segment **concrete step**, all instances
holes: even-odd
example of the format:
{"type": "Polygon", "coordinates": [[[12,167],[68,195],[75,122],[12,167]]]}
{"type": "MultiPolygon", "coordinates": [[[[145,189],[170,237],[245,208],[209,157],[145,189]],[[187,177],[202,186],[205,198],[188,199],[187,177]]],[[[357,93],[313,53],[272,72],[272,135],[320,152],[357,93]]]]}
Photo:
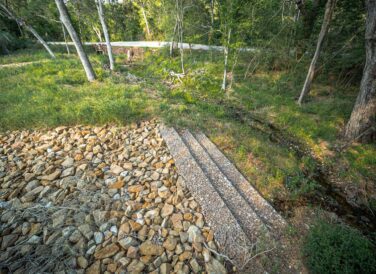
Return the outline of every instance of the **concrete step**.
{"type": "Polygon", "coordinates": [[[178,132],[174,129],[162,126],[160,131],[173,157],[180,176],[184,179],[186,185],[201,207],[205,218],[213,230],[220,253],[224,254],[230,258],[235,265],[240,270],[251,265],[252,273],[266,273],[259,259],[253,259],[254,252],[262,254],[262,250],[274,249],[278,237],[286,225],[285,220],[273,208],[249,183],[235,167],[204,134],[200,133],[193,134],[186,130],[178,132]],[[248,258],[253,258],[251,262],[248,258]]]}
{"type": "Polygon", "coordinates": [[[221,171],[231,182],[241,196],[243,197],[256,213],[268,227],[273,234],[278,237],[281,235],[287,224],[283,217],[275,210],[245,178],[217,147],[202,133],[200,132],[193,135],[205,150],[210,157],[216,164],[221,171]]]}
{"type": "Polygon", "coordinates": [[[184,130],[180,134],[185,144],[188,148],[196,161],[208,178],[208,180],[220,195],[231,212],[238,221],[249,239],[258,238],[266,233],[266,227],[261,219],[249,204],[237,190],[229,179],[224,175],[220,169],[201,145],[188,130],[184,130]]]}
{"type": "Polygon", "coordinates": [[[192,155],[187,147],[175,129],[162,126],[160,130],[161,134],[167,145],[175,161],[175,164],[180,174],[184,179],[186,185],[201,207],[205,218],[209,225],[213,229],[215,238],[221,253],[225,254],[239,267],[243,265],[247,257],[248,250],[245,248],[251,244],[249,240],[238,221],[233,215],[219,194],[213,186],[206,175],[192,155]]]}

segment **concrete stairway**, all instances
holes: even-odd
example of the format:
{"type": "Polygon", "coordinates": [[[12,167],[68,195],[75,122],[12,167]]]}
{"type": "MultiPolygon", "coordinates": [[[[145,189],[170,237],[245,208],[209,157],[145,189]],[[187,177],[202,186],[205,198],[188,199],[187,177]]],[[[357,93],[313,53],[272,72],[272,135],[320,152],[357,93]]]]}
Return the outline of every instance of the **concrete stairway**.
{"type": "Polygon", "coordinates": [[[243,267],[249,256],[250,251],[247,247],[252,247],[257,240],[263,239],[263,245],[272,243],[280,237],[281,233],[286,226],[286,221],[274,209],[252,186],[236,168],[203,133],[193,134],[187,130],[178,132],[174,129],[161,126],[161,133],[175,161],[179,173],[184,179],[187,186],[195,198],[201,205],[205,218],[214,231],[215,237],[221,252],[230,257],[237,267],[243,267]]]}

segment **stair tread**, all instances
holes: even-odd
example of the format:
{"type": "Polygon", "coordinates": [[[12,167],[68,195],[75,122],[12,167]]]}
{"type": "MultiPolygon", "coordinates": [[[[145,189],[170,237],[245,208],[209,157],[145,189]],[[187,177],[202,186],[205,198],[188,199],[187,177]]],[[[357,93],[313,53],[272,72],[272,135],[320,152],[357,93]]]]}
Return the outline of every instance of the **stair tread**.
{"type": "Polygon", "coordinates": [[[227,206],[217,191],[212,185],[204,172],[193,157],[191,153],[177,132],[172,128],[162,127],[161,128],[161,134],[165,141],[175,161],[175,163],[180,175],[184,178],[186,185],[192,194],[199,203],[201,207],[206,220],[213,230],[215,238],[221,251],[229,257],[239,266],[243,264],[248,252],[244,247],[250,245],[250,241],[243,230],[238,221],[227,206]]]}
{"type": "Polygon", "coordinates": [[[247,201],[261,219],[271,228],[275,234],[279,234],[281,231],[287,224],[283,217],[272,207],[246,179],[238,170],[216,146],[201,132],[195,134],[196,139],[202,146],[206,151],[211,158],[216,164],[225,176],[232,182],[234,186],[237,190],[247,201]]]}
{"type": "Polygon", "coordinates": [[[189,148],[195,159],[200,164],[201,168],[209,178],[210,182],[218,192],[232,213],[236,218],[246,233],[249,239],[265,234],[266,228],[262,220],[251,207],[247,201],[240,194],[233,185],[212,160],[204,149],[191,133],[187,130],[181,131],[181,136],[183,140],[189,148]]]}

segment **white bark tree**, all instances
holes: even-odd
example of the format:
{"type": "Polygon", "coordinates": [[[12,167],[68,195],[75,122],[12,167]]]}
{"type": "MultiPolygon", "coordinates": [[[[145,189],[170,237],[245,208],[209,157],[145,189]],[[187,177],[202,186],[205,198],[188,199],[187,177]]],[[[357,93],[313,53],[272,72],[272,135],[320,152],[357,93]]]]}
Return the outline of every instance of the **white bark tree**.
{"type": "Polygon", "coordinates": [[[143,1],[141,1],[141,10],[145,24],[147,35],[147,39],[151,39],[152,38],[151,35],[149,24],[146,14],[145,7],[145,5],[143,1]]]}
{"type": "Polygon", "coordinates": [[[66,48],[68,55],[70,55],[70,51],[68,43],[66,36],[66,33],[65,28],[63,23],[61,22],[62,29],[63,33],[64,40],[65,42],[66,48]]]}
{"type": "Polygon", "coordinates": [[[337,0],[328,0],[326,4],[325,11],[325,13],[322,25],[317,44],[314,56],[311,62],[306,78],[304,85],[299,98],[298,100],[298,104],[301,105],[305,96],[310,92],[311,86],[313,80],[315,75],[316,65],[320,55],[323,42],[329,28],[329,26],[334,10],[336,3],[337,0]]]}
{"type": "Polygon", "coordinates": [[[183,1],[181,0],[176,0],[175,2],[176,16],[176,27],[178,38],[179,49],[181,62],[181,66],[182,74],[185,74],[184,61],[184,51],[183,47],[184,27],[183,23],[184,21],[184,10],[183,1]]]}
{"type": "Polygon", "coordinates": [[[26,23],[23,19],[18,17],[12,12],[3,4],[0,3],[0,7],[5,13],[8,18],[12,20],[16,21],[19,26],[24,28],[35,36],[37,39],[44,47],[50,55],[51,57],[55,59],[56,58],[53,52],[46,42],[44,40],[37,32],[34,28],[26,23]]]}
{"type": "Polygon", "coordinates": [[[101,23],[103,32],[105,39],[107,49],[107,53],[109,58],[110,66],[110,70],[114,70],[114,61],[112,53],[112,49],[111,45],[110,38],[105,20],[105,18],[102,4],[102,0],[96,0],[96,3],[98,11],[99,18],[101,23]]]}
{"type": "Polygon", "coordinates": [[[221,88],[224,92],[226,90],[227,84],[227,76],[228,64],[229,48],[231,37],[231,27],[228,31],[226,43],[226,45],[224,45],[224,68],[223,79],[221,88]]]}
{"type": "Polygon", "coordinates": [[[85,52],[79,37],[73,26],[66,6],[65,5],[63,0],[55,0],[60,16],[60,20],[64,25],[68,32],[74,44],[84,69],[87,76],[88,81],[94,81],[96,77],[94,71],[90,62],[85,52]]]}

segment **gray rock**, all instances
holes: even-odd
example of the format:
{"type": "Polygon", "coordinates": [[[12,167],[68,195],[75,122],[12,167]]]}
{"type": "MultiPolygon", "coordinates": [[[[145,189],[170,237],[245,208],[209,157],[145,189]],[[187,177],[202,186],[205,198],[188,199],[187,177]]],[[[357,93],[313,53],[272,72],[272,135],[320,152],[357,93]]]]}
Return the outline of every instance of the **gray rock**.
{"type": "Polygon", "coordinates": [[[90,249],[89,247],[86,253],[88,255],[93,255],[95,251],[96,247],[94,244],[92,247],[91,245],[90,249]]]}
{"type": "Polygon", "coordinates": [[[74,159],[70,157],[69,157],[65,159],[61,165],[66,168],[72,167],[74,163],[74,159]]]}
{"type": "Polygon", "coordinates": [[[114,234],[112,235],[117,235],[118,234],[118,230],[117,226],[111,226],[110,231],[114,234]]]}
{"type": "Polygon", "coordinates": [[[75,169],[74,167],[70,167],[70,168],[65,169],[60,176],[60,177],[65,178],[63,177],[73,176],[75,173],[75,169]]]}
{"type": "Polygon", "coordinates": [[[188,230],[187,232],[188,234],[188,241],[191,243],[196,242],[198,243],[203,242],[203,238],[201,232],[201,231],[197,226],[191,225],[188,230]]]}
{"type": "Polygon", "coordinates": [[[82,234],[77,230],[75,230],[71,235],[69,238],[69,241],[73,243],[77,243],[82,237],[82,234]]]}
{"type": "Polygon", "coordinates": [[[78,226],[78,230],[83,234],[81,235],[84,235],[86,239],[91,240],[89,239],[93,236],[93,232],[90,226],[91,225],[85,224],[78,226]]]}
{"type": "Polygon", "coordinates": [[[38,180],[33,180],[31,181],[26,185],[25,189],[27,192],[31,191],[37,187],[41,185],[40,184],[38,180]]]}
{"type": "Polygon", "coordinates": [[[94,220],[98,227],[99,226],[101,225],[106,221],[107,217],[107,213],[106,211],[96,210],[95,209],[92,214],[94,218],[94,220]]]}
{"type": "Polygon", "coordinates": [[[201,268],[196,259],[191,259],[190,261],[190,265],[194,273],[199,273],[201,269],[201,268]]]}
{"type": "Polygon", "coordinates": [[[27,243],[32,244],[40,244],[42,240],[41,237],[37,236],[38,235],[33,235],[27,242],[27,243]]]}
{"type": "Polygon", "coordinates": [[[208,274],[226,274],[227,272],[224,266],[217,260],[213,258],[212,258],[211,262],[207,263],[206,266],[206,270],[208,274]]]}
{"type": "Polygon", "coordinates": [[[145,268],[145,264],[142,262],[136,259],[135,259],[128,265],[127,270],[129,272],[133,272],[138,273],[143,272],[141,271],[145,268]]]}
{"type": "Polygon", "coordinates": [[[124,249],[128,249],[130,246],[134,246],[138,245],[138,241],[132,237],[127,237],[122,239],[118,242],[124,249]]]}
{"type": "Polygon", "coordinates": [[[94,235],[94,239],[96,244],[101,244],[103,242],[104,238],[104,236],[102,232],[95,232],[94,235]]]}

